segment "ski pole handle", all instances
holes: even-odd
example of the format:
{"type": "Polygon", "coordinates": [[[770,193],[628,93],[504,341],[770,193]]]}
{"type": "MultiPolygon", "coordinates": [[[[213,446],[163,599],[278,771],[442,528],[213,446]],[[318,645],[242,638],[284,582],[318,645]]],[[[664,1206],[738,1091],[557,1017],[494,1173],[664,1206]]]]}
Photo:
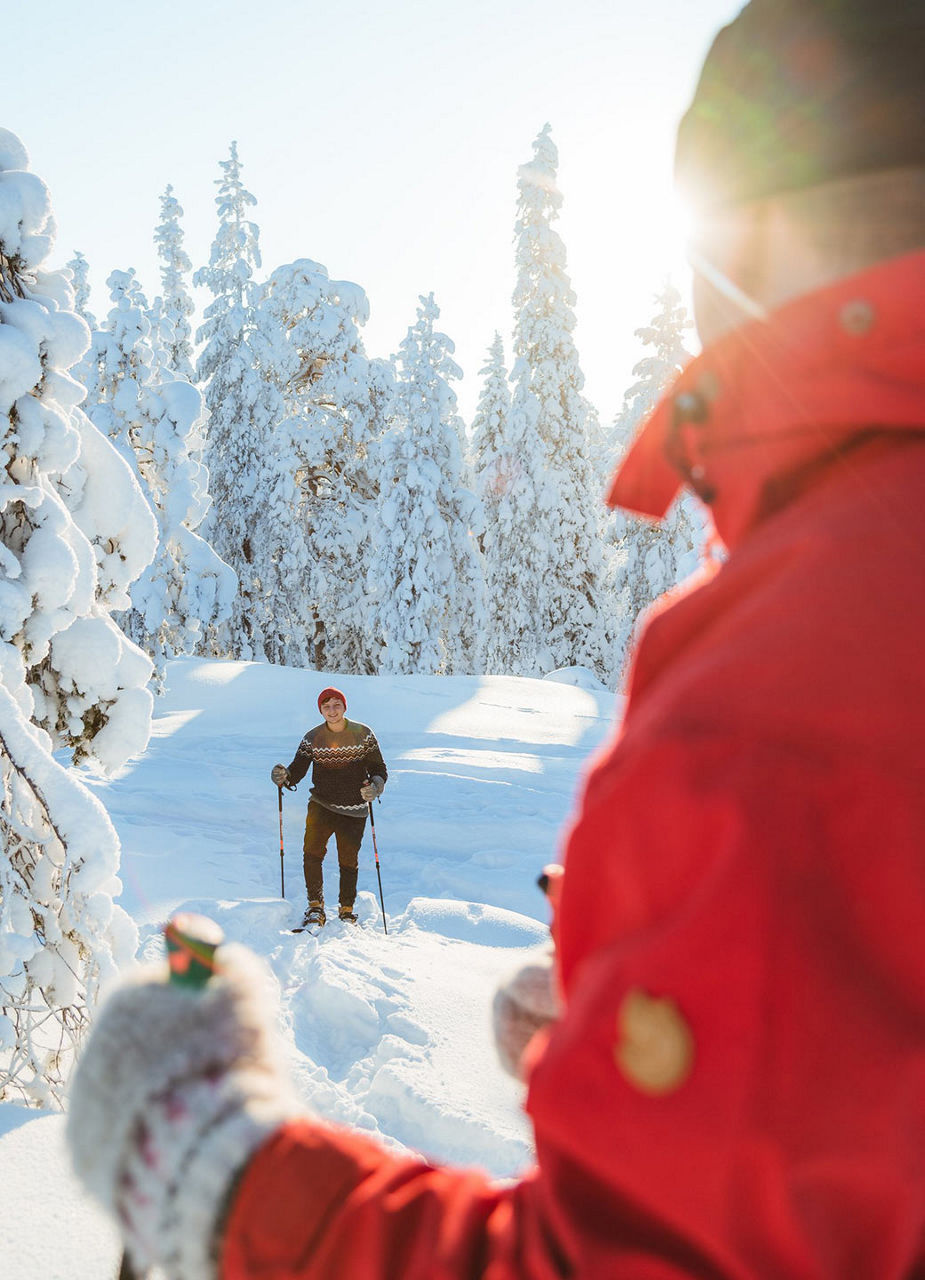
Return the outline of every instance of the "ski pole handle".
{"type": "Polygon", "coordinates": [[[217,948],[224,940],[223,930],[216,923],[207,917],[193,913],[180,913],[170,920],[164,930],[170,976],[170,982],[178,986],[196,989],[204,987],[214,972],[214,956],[217,948]]]}

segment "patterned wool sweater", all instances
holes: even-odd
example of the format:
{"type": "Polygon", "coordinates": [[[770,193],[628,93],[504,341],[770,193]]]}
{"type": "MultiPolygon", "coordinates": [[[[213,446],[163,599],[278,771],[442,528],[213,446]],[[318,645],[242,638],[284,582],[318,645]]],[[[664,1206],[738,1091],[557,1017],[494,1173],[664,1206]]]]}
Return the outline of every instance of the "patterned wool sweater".
{"type": "Polygon", "coordinates": [[[290,781],[296,785],[312,766],[311,798],[323,807],[336,813],[362,817],[368,810],[360,795],[360,789],[368,776],[378,781],[381,792],[388,775],[376,737],[368,726],[351,720],[345,720],[345,728],[336,734],[323,722],[306,733],[288,769],[290,781]]]}

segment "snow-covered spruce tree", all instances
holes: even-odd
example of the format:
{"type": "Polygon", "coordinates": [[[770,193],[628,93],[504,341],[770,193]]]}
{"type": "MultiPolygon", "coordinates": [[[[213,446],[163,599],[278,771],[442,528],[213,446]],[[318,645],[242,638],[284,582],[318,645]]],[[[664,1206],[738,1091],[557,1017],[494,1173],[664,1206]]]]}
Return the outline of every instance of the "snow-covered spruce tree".
{"type": "Polygon", "coordinates": [[[416,320],[399,348],[398,420],[377,449],[382,490],[375,555],[367,579],[371,596],[375,592],[375,630],[382,643],[381,669],[396,673],[470,673],[480,671],[480,649],[485,626],[483,577],[477,543],[483,522],[476,498],[463,484],[462,426],[450,380],[463,376],[452,358],[453,343],[433,326],[440,313],[432,295],[421,297],[416,320]]]}
{"type": "Polygon", "coordinates": [[[131,588],[131,609],[120,619],[126,633],[153,658],[158,683],[162,682],[167,659],[192,652],[200,645],[205,628],[224,620],[229,614],[236,587],[234,575],[196,531],[208,510],[208,498],[201,488],[205,470],[190,454],[188,440],[195,434],[202,411],[202,394],[186,380],[160,378],[146,300],[133,271],[114,271],[107,280],[113,305],[103,329],[92,336],[88,412],[95,425],[114,442],[135,472],[158,526],[157,554],[131,588]]]}
{"type": "Polygon", "coordinates": [[[498,661],[512,674],[535,675],[578,664],[609,678],[613,670],[611,610],[602,593],[601,506],[591,464],[588,431],[589,406],[582,394],[584,380],[573,339],[575,295],[566,272],[565,244],[553,227],[563,199],[556,186],[558,156],[547,124],[534,141],[534,159],[520,168],[517,220],[513,392],[508,431],[512,466],[497,506],[492,575],[493,610],[499,630],[498,661]]]}
{"type": "Polygon", "coordinates": [[[149,661],[116,627],[109,610],[153,552],[154,536],[141,495],[129,469],[78,408],[84,390],[68,373],[87,346],[87,327],[75,313],[67,273],[42,270],[55,233],[47,188],[29,169],[26,151],[14,135],[0,129],[0,427],[2,431],[0,502],[0,1097],[45,1105],[60,1101],[74,1052],[100,983],[133,954],[136,940],[131,920],[113,904],[119,853],[116,835],[101,805],[50,753],[60,747],[111,770],[146,745],[150,724],[149,661]]]}
{"type": "Polygon", "coordinates": [[[155,365],[146,301],[133,269],[112,271],[106,282],[113,305],[103,326],[92,334],[90,348],[81,367],[87,388],[86,412],[96,427],[113,442],[137,477],[139,473],[134,441],[138,438],[143,410],[143,388],[151,382],[155,365]]]}
{"type": "Polygon", "coordinates": [[[361,457],[356,490],[365,524],[365,538],[360,551],[361,559],[353,608],[356,621],[354,633],[357,638],[356,657],[348,670],[372,674],[386,668],[385,642],[379,626],[382,586],[379,567],[384,529],[381,518],[381,505],[391,484],[387,474],[390,468],[385,454],[391,452],[391,437],[400,419],[400,403],[395,357],[370,359],[368,369],[369,398],[365,456],[361,457]]]}
{"type": "Polygon", "coordinates": [[[486,529],[483,539],[484,545],[489,539],[499,497],[505,487],[505,478],[511,462],[508,452],[507,430],[511,404],[511,398],[501,336],[496,332],[485,363],[479,373],[483,379],[482,388],[471,428],[471,458],[476,491],[484,510],[486,529]]]}
{"type": "MultiPolygon", "coordinates": [[[[686,494],[677,500],[663,521],[659,522],[617,514],[607,540],[614,544],[618,565],[622,568],[620,648],[625,657],[638,618],[651,603],[696,570],[705,536],[705,518],[694,496],[686,494]]],[[[637,429],[690,357],[684,346],[684,335],[692,327],[679,293],[668,279],[655,297],[656,310],[650,323],[634,331],[648,351],[633,367],[634,384],[625,393],[624,406],[611,431],[611,452],[616,459],[626,451],[637,429]]]]}
{"type": "Polygon", "coordinates": [[[183,247],[183,233],[180,222],[184,210],[173,195],[173,187],[169,184],[160,199],[161,215],[154,236],[159,258],[162,289],[159,307],[155,301],[160,342],[164,350],[164,363],[169,376],[192,383],[195,379],[192,361],[191,329],[190,320],[194,311],[194,305],[186,283],[192,269],[192,264],[183,247]]]}
{"type": "Polygon", "coordinates": [[[203,346],[197,366],[197,380],[204,388],[207,415],[205,460],[213,504],[204,531],[219,556],[237,575],[238,587],[229,621],[211,630],[213,652],[242,659],[262,658],[265,653],[262,625],[264,588],[254,568],[256,553],[252,538],[251,522],[255,508],[261,501],[261,470],[267,463],[267,422],[273,419],[273,406],[262,406],[267,393],[267,381],[257,369],[251,342],[254,330],[255,270],[260,267],[259,228],[246,215],[257,200],[243,185],[236,143],[231,143],[230,158],[219,163],[224,175],[217,182],[218,231],[211,247],[210,262],[194,274],[194,285],[206,287],[213,295],[196,338],[203,346]]]}
{"type": "Polygon", "coordinates": [[[273,515],[277,538],[265,548],[271,562],[260,569],[300,649],[286,661],[312,661],[315,666],[345,672],[376,671],[378,654],[371,627],[370,602],[365,590],[366,569],[379,557],[371,536],[378,496],[378,473],[369,451],[384,431],[395,389],[388,364],[367,360],[358,328],[368,319],[368,302],[362,288],[349,282],[330,279],[324,266],[305,258],[274,270],[264,289],[256,329],[262,344],[257,356],[284,396],[288,420],[283,426],[295,449],[294,472],[299,494],[298,505],[273,515]]]}
{"type": "Polygon", "coordinates": [[[691,322],[678,291],[669,278],[654,296],[656,309],[649,324],[636,330],[635,335],[649,351],[634,366],[632,372],[637,381],[625,392],[623,407],[615,425],[621,445],[628,443],[636,429],[654,407],[665,388],[675,379],[690,357],[684,345],[685,335],[691,328],[691,322]]]}
{"type": "Polygon", "coordinates": [[[204,651],[206,631],[228,619],[237,590],[236,575],[199,532],[210,506],[206,469],[199,460],[199,426],[203,411],[202,394],[187,381],[176,379],[158,382],[146,390],[145,419],[151,430],[147,440],[138,442],[139,469],[158,524],[159,535],[158,552],[151,565],[132,588],[132,617],[139,644],[152,656],[159,674],[169,657],[204,651]]]}
{"type": "Polygon", "coordinates": [[[89,306],[90,293],[89,278],[89,264],[83,253],[77,250],[67,266],[71,273],[71,284],[74,296],[74,311],[84,319],[91,331],[96,328],[96,320],[89,306]]]}
{"type": "Polygon", "coordinates": [[[514,478],[520,471],[521,463],[510,435],[511,396],[501,336],[496,333],[485,364],[480,372],[483,379],[482,389],[471,429],[471,451],[475,490],[483,511],[483,530],[480,540],[485,581],[486,617],[485,637],[482,656],[484,670],[490,673],[508,670],[509,661],[505,631],[509,605],[505,593],[510,587],[510,566],[504,562],[506,550],[505,518],[508,513],[507,498],[514,478]]]}
{"type": "MultiPolygon", "coordinates": [[[[235,496],[234,521],[243,539],[237,554],[245,580],[241,588],[248,601],[247,636],[251,656],[279,664],[308,666],[310,653],[307,598],[311,565],[305,546],[306,531],[300,517],[298,480],[299,458],[284,391],[294,357],[287,341],[286,329],[266,305],[265,290],[255,288],[253,309],[236,355],[242,366],[247,362],[248,419],[238,434],[246,453],[246,465],[239,468],[239,491],[235,496]]],[[[217,512],[213,528],[222,529],[226,513],[217,512]]],[[[239,634],[237,643],[242,656],[246,653],[239,634]]]]}
{"type": "MultiPolygon", "coordinates": [[[[183,211],[169,184],[160,199],[162,216],[155,229],[154,239],[160,261],[160,271],[163,294],[156,297],[149,313],[156,380],[163,383],[175,380],[190,385],[196,383],[190,321],[195,309],[187,283],[193,266],[183,246],[184,236],[180,221],[183,211]]],[[[191,494],[192,500],[182,526],[195,532],[202,524],[211,506],[208,471],[204,461],[206,408],[201,396],[199,415],[182,429],[184,482],[191,494]]],[[[224,619],[225,611],[222,606],[219,611],[224,619]]],[[[183,393],[191,406],[188,394],[183,393]]]]}

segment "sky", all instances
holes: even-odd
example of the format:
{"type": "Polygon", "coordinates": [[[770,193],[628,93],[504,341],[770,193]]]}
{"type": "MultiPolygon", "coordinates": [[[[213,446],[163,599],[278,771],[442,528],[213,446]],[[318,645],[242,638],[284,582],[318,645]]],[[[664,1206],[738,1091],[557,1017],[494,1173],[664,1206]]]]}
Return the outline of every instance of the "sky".
{"type": "Polygon", "coordinates": [[[414,320],[418,296],[433,291],[465,377],[456,390],[467,420],[475,408],[486,351],[498,329],[510,360],[517,168],[531,159],[533,139],[548,121],[560,156],[559,183],[565,202],[557,227],[565,241],[577,305],[576,338],[589,396],[607,423],[618,410],[641,349],[633,331],[651,319],[653,295],[669,273],[686,295],[682,212],[672,197],[671,170],[674,130],[693,92],[702,59],[716,30],[739,10],[740,0],[536,0],[401,0],[321,5],[315,0],[159,0],[159,4],[45,0],[40,6],[16,0],[3,16],[7,57],[0,86],[1,124],[22,138],[35,170],[50,186],[60,234],[51,265],[64,265],[77,248],[89,259],[95,313],[109,310],[105,279],[111,270],[134,267],[150,300],[160,288],[152,234],[168,182],[184,208],[185,246],[196,267],[206,262],[216,225],[215,184],[232,140],[237,140],[245,183],[255,196],[265,273],[300,256],[321,262],[333,278],[353,280],[366,290],[372,313],[364,337],[370,356],[391,355],[414,320]]]}

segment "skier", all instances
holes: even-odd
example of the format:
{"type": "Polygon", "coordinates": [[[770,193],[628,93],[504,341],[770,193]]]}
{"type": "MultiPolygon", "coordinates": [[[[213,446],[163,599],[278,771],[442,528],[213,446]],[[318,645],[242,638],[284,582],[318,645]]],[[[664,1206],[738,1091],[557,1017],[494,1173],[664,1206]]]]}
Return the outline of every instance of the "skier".
{"type": "Polygon", "coordinates": [[[308,902],[303,924],[323,926],[326,920],[323,889],[323,861],[331,834],[335,836],[339,865],[339,919],[356,924],[354,908],[357,887],[358,858],[370,803],[383,793],[388,774],[376,737],[368,726],[346,718],[346,696],[339,690],[330,686],[320,692],[317,702],[324,720],[305,734],[290,765],[274,764],[270,778],[275,785],[295,787],[311,766],[313,782],[307,811],[303,848],[303,866],[308,902]]]}
{"type": "MultiPolygon", "coordinates": [[[[554,982],[546,968],[547,1019],[520,1060],[528,1075],[537,1164],[519,1180],[499,1186],[476,1172],[435,1166],[386,1151],[366,1135],[293,1116],[246,959],[230,948],[219,952],[221,973],[198,1002],[151,981],[119,991],[101,1013],[77,1071],[68,1130],[80,1174],[119,1215],[132,1255],[184,1280],[895,1280],[925,1273],[925,10],[919,0],[752,0],[714,42],[678,139],[676,169],[696,207],[694,309],[705,350],[681,374],[634,443],[615,480],[613,500],[658,517],[670,506],[683,480],[708,503],[729,556],[650,619],[638,645],[623,724],[594,761],[568,838],[554,937],[558,943],[554,982]]],[[[530,1030],[543,1021],[542,982],[508,983],[499,1015],[530,1030]]]]}

